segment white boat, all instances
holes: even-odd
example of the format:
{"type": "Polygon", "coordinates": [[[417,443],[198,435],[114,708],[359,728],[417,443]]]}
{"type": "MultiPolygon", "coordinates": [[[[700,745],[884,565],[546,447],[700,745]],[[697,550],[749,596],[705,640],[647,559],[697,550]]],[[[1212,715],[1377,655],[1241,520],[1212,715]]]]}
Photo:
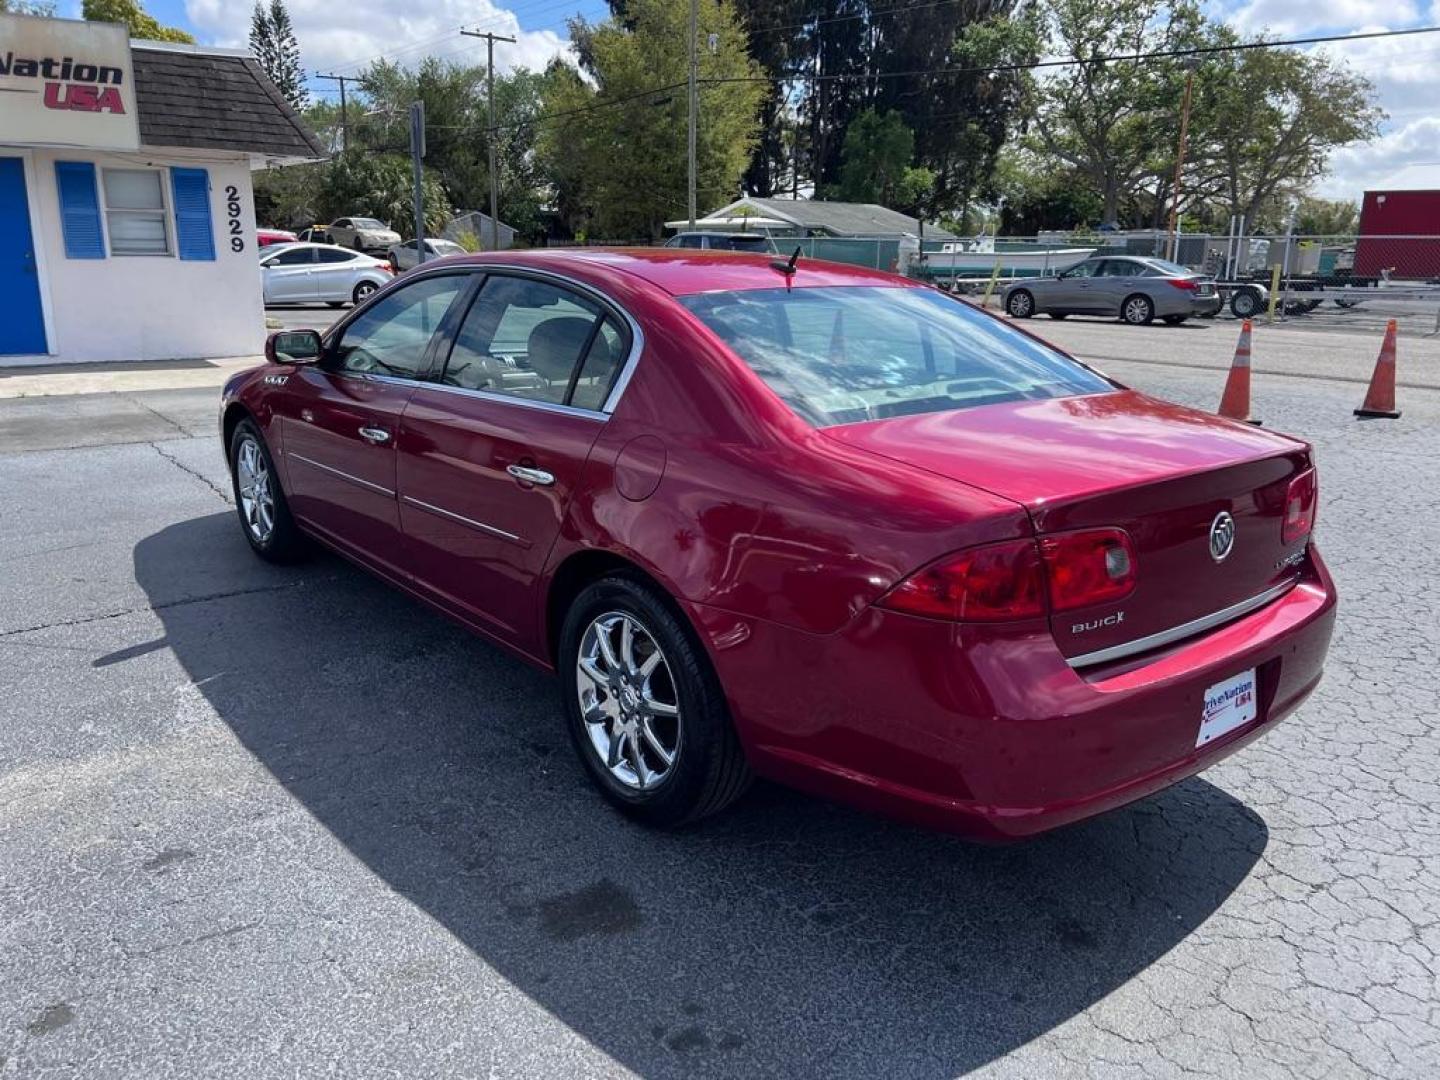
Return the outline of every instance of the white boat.
{"type": "Polygon", "coordinates": [[[926,252],[923,259],[925,275],[936,277],[987,277],[995,273],[998,265],[1001,278],[1051,276],[1069,268],[1092,256],[1096,249],[1079,247],[1056,248],[1027,245],[1016,250],[996,250],[994,238],[982,237],[969,241],[944,242],[939,251],[926,252]]]}

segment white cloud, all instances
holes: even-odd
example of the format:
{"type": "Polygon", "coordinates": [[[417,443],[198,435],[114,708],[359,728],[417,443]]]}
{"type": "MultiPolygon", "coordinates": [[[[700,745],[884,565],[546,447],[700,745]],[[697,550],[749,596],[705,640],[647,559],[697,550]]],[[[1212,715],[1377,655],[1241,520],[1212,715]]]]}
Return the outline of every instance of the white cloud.
{"type": "Polygon", "coordinates": [[[1263,31],[1290,36],[1314,36],[1337,28],[1344,29],[1366,24],[1381,23],[1396,26],[1415,24],[1421,17],[1415,0],[1327,0],[1321,5],[1312,0],[1247,0],[1226,16],[1226,21],[1239,30],[1250,33],[1263,31]]]}
{"type": "Polygon", "coordinates": [[[1358,201],[1362,191],[1376,189],[1440,189],[1440,117],[1427,116],[1395,128],[1369,143],[1340,149],[1332,156],[1329,176],[1317,186],[1317,194],[1332,198],[1341,198],[1358,201]]]}
{"type": "MultiPolygon", "coordinates": [[[[516,14],[487,0],[371,0],[339,6],[332,0],[288,0],[287,5],[301,50],[301,60],[307,72],[357,73],[371,61],[382,56],[410,66],[430,54],[459,62],[484,63],[485,41],[459,35],[460,26],[517,38],[516,44],[495,44],[496,71],[518,67],[543,68],[554,55],[569,55],[568,41],[551,29],[524,31],[516,14]]],[[[185,0],[186,11],[200,41],[226,47],[246,48],[254,0],[185,0]]]]}

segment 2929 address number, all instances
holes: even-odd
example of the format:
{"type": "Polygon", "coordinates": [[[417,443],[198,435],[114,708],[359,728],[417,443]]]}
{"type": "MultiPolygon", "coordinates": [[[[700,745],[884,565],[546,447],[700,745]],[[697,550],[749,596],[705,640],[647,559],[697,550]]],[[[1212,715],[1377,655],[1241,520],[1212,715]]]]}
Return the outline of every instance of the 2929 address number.
{"type": "Polygon", "coordinates": [[[245,242],[240,221],[241,211],[238,189],[235,185],[226,185],[226,192],[228,223],[228,232],[230,236],[230,247],[233,252],[242,252],[245,248],[245,242]]]}

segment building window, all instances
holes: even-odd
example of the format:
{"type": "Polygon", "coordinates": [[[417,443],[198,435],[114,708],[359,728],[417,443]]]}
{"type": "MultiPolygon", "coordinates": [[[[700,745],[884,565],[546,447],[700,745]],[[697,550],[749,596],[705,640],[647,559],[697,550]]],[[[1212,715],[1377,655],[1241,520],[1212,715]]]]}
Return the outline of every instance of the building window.
{"type": "Polygon", "coordinates": [[[106,222],[110,243],[110,250],[113,255],[169,255],[171,249],[162,173],[156,170],[104,168],[102,172],[106,222]]]}

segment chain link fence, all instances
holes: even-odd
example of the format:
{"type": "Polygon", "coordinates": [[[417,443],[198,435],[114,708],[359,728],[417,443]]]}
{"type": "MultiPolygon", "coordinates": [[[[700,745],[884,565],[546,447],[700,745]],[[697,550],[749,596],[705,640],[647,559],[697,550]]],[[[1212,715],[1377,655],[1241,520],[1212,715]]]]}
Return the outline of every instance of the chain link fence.
{"type": "Polygon", "coordinates": [[[905,271],[969,295],[993,296],[1005,285],[1022,278],[1055,276],[1088,259],[1115,255],[1168,260],[1216,281],[1225,302],[1219,317],[1247,317],[1325,329],[1382,330],[1391,318],[1411,333],[1440,334],[1440,234],[1332,235],[1170,235],[1161,230],[1098,234],[1044,233],[1034,236],[979,237],[966,240],[925,242],[905,271]]]}

